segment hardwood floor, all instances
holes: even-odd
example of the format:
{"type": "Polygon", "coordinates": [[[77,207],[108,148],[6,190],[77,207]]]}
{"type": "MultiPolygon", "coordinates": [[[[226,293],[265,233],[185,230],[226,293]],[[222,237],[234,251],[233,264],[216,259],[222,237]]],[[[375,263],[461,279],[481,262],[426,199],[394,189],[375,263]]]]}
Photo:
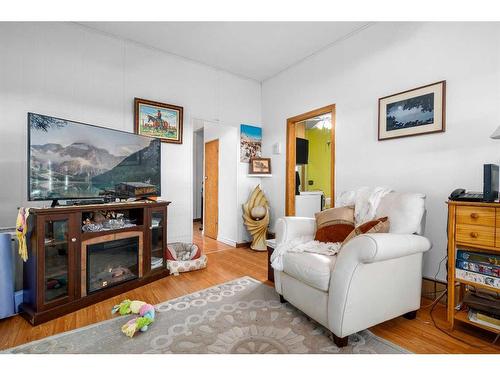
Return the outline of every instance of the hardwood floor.
{"type": "MultiPolygon", "coordinates": [[[[111,308],[125,298],[145,300],[153,304],[158,303],[243,276],[247,275],[271,285],[267,280],[267,252],[255,252],[247,248],[234,248],[210,239],[203,238],[195,223],[194,234],[194,242],[203,248],[208,257],[208,267],[203,270],[168,277],[46,323],[33,327],[22,318],[18,316],[0,320],[0,350],[105,320],[111,318],[111,308]]],[[[455,329],[452,334],[464,340],[465,342],[452,338],[434,327],[429,315],[429,309],[419,310],[416,320],[407,320],[400,317],[370,328],[373,333],[415,353],[493,353],[500,354],[500,344],[492,345],[493,336],[485,331],[477,330],[461,324],[461,330],[455,329]]],[[[438,325],[444,328],[446,317],[446,307],[439,305],[433,314],[438,325]]],[[[423,300],[422,305],[427,305],[429,301],[423,300]]]]}
{"type": "Polygon", "coordinates": [[[224,250],[233,249],[235,248],[231,246],[202,235],[202,229],[201,231],[202,226],[200,222],[193,222],[193,242],[203,249],[205,254],[224,250]]]}
{"type": "MultiPolygon", "coordinates": [[[[435,327],[430,316],[430,308],[420,309],[415,320],[410,320],[400,317],[380,324],[369,329],[373,333],[415,353],[424,354],[500,354],[500,343],[491,344],[496,336],[487,331],[478,329],[472,329],[469,325],[456,323],[456,328],[451,332],[446,330],[447,322],[447,310],[445,305],[438,304],[432,314],[437,325],[450,334],[461,339],[452,338],[435,327]]],[[[422,306],[429,305],[431,301],[426,299],[422,299],[422,306]]]]}

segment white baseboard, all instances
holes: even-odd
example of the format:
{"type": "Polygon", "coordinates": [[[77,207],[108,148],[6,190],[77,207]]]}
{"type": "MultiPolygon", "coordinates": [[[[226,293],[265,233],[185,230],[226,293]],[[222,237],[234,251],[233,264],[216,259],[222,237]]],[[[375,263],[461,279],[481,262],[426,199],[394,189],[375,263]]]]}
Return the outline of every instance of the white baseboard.
{"type": "Polygon", "coordinates": [[[217,241],[218,241],[233,247],[237,247],[237,242],[232,240],[226,239],[221,237],[217,237],[217,241]]]}

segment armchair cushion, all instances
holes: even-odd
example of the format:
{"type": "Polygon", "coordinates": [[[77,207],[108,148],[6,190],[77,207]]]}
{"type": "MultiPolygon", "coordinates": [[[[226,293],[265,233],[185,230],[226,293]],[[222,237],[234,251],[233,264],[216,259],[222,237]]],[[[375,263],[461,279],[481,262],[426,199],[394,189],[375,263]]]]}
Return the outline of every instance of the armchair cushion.
{"type": "Polygon", "coordinates": [[[314,218],[300,217],[283,217],[277,220],[275,228],[276,234],[276,244],[278,245],[284,242],[287,242],[299,238],[307,238],[312,240],[314,237],[316,229],[316,222],[314,218]]]}
{"type": "Polygon", "coordinates": [[[331,273],[336,261],[337,257],[305,252],[301,253],[286,253],[283,259],[283,271],[287,274],[304,283],[310,286],[325,292],[327,292],[329,288],[331,273]]]}
{"type": "Polygon", "coordinates": [[[380,202],[376,212],[376,217],[388,216],[390,223],[390,233],[401,233],[410,234],[415,233],[422,234],[423,230],[422,226],[425,210],[425,195],[417,193],[403,193],[391,192],[383,197],[380,202]]]}
{"type": "Polygon", "coordinates": [[[354,207],[347,206],[343,207],[333,208],[322,211],[315,214],[317,231],[314,239],[321,242],[343,242],[348,235],[354,230],[354,207]]]}

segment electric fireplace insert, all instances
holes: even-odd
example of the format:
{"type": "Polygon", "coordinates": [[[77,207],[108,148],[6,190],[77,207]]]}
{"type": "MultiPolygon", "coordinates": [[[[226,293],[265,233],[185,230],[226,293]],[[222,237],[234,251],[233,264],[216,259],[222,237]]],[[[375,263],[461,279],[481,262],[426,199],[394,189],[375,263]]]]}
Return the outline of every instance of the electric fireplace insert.
{"type": "Polygon", "coordinates": [[[138,278],[139,272],[138,261],[139,263],[139,237],[128,238],[87,245],[87,292],[88,294],[134,279],[138,278]]]}

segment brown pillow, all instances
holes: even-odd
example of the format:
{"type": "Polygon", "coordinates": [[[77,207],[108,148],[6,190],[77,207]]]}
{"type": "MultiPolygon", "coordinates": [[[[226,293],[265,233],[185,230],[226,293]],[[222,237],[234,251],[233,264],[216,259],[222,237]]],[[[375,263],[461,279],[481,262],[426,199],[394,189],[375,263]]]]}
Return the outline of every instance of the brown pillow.
{"type": "Polygon", "coordinates": [[[354,207],[350,206],[345,207],[341,207],[328,209],[315,214],[317,231],[316,229],[315,240],[322,242],[343,242],[348,235],[354,230],[354,207]]]}
{"type": "Polygon", "coordinates": [[[388,217],[384,217],[372,220],[359,225],[346,237],[343,243],[344,244],[353,238],[361,234],[372,233],[388,233],[390,227],[388,217]]]}

